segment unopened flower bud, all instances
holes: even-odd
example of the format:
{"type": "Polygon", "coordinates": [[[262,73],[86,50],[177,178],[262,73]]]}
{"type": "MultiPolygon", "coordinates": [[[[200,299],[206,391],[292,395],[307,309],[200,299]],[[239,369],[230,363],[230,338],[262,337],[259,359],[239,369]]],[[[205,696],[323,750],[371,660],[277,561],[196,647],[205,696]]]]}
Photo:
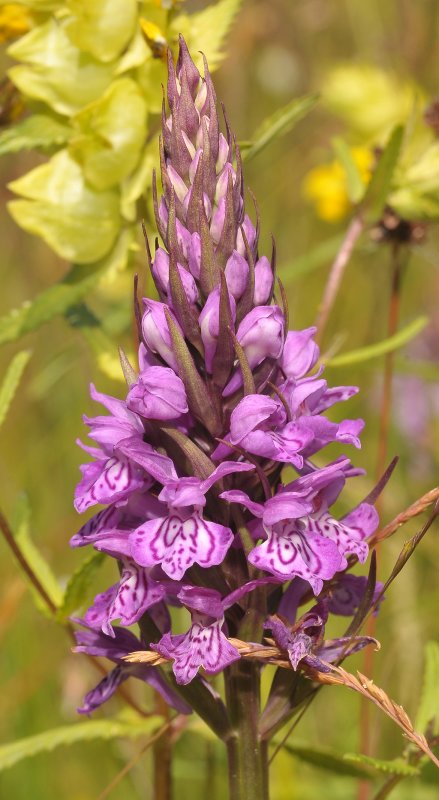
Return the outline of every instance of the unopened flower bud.
{"type": "Polygon", "coordinates": [[[312,338],[316,332],[316,327],[312,327],[299,331],[289,331],[286,338],[280,364],[283,371],[288,378],[293,378],[297,379],[303,377],[316,363],[319,357],[319,348],[312,338]]]}
{"type": "MultiPolygon", "coordinates": [[[[142,331],[145,342],[150,351],[158,355],[173,369],[177,369],[177,362],[172,347],[171,339],[165,314],[166,307],[172,315],[172,311],[164,304],[150,299],[144,299],[145,311],[142,321],[142,331]]],[[[176,325],[179,327],[177,320],[174,320],[176,325]]]]}
{"type": "Polygon", "coordinates": [[[235,300],[239,300],[243,294],[247,285],[249,272],[249,267],[248,263],[244,257],[234,250],[227,262],[225,269],[225,275],[229,291],[235,300]]]}
{"type": "Polygon", "coordinates": [[[262,256],[255,264],[255,284],[253,301],[255,305],[264,305],[269,299],[272,289],[274,277],[271,265],[269,260],[266,256],[262,256]]]}
{"type": "Polygon", "coordinates": [[[148,368],[141,373],[137,382],[131,386],[127,398],[127,407],[147,419],[168,420],[177,418],[188,411],[187,399],[183,383],[171,368],[153,366],[148,368]]]}

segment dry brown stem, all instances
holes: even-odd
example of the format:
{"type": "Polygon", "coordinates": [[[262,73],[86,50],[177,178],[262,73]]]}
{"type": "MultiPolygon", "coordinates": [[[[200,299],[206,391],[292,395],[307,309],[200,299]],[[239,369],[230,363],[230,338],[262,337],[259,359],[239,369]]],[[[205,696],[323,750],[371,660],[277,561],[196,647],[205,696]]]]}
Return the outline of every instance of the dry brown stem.
{"type": "Polygon", "coordinates": [[[355,691],[372,702],[401,728],[405,736],[423,752],[439,769],[439,761],[431,750],[425,736],[415,730],[412,722],[403,708],[388,697],[388,695],[370,679],[358,672],[356,676],[339,667],[332,666],[333,673],[314,673],[314,679],[321,683],[329,685],[343,685],[355,691]]]}
{"type": "Polygon", "coordinates": [[[377,543],[391,536],[401,527],[413,518],[422,513],[439,498],[439,487],[435,487],[417,500],[402,512],[396,516],[393,520],[380,530],[375,533],[369,540],[369,545],[373,546],[377,543]]]}

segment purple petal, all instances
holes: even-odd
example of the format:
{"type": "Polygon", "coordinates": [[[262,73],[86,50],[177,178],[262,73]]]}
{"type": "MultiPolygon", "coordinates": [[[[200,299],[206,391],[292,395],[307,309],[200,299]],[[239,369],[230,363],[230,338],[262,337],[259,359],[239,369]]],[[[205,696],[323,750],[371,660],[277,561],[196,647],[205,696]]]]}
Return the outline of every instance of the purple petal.
{"type": "Polygon", "coordinates": [[[252,564],[273,574],[280,579],[288,580],[298,576],[309,582],[316,594],[321,591],[323,580],[330,579],[340,569],[341,557],[336,546],[331,540],[319,535],[303,535],[294,523],[286,523],[277,530],[270,529],[267,540],[259,545],[250,552],[248,559],[252,564]]]}
{"type": "Polygon", "coordinates": [[[230,427],[230,439],[232,443],[237,444],[241,442],[245,437],[262,423],[268,420],[273,420],[273,424],[278,424],[285,422],[286,416],[278,401],[264,395],[247,395],[238,404],[231,414],[230,427]]]}
{"type": "Polygon", "coordinates": [[[149,444],[140,440],[135,437],[119,442],[118,450],[145,470],[151,476],[163,484],[171,480],[177,480],[178,477],[173,462],[169,457],[158,452],[149,444]]]}
{"type": "Polygon", "coordinates": [[[312,337],[316,332],[316,328],[312,327],[301,331],[289,331],[286,337],[281,360],[281,367],[287,378],[300,378],[310,371],[317,361],[319,357],[319,349],[312,337]]]}
{"type": "Polygon", "coordinates": [[[247,285],[249,272],[249,267],[246,259],[235,250],[234,250],[227,262],[225,269],[225,275],[229,291],[235,300],[239,300],[243,294],[247,285]]]}
{"type": "Polygon", "coordinates": [[[202,507],[206,504],[205,493],[202,487],[202,483],[200,479],[196,477],[184,477],[166,484],[159,494],[159,499],[174,508],[186,508],[192,506],[202,507]]]}
{"type": "Polygon", "coordinates": [[[253,300],[255,305],[264,305],[269,299],[272,289],[274,277],[270,262],[266,256],[262,256],[255,264],[255,284],[253,300]]]}
{"type": "Polygon", "coordinates": [[[229,528],[203,519],[200,515],[195,513],[187,518],[175,513],[166,518],[148,522],[138,528],[130,536],[132,556],[140,565],[149,566],[160,563],[165,573],[174,580],[180,580],[186,571],[195,563],[205,568],[221,563],[233,540],[233,533],[229,528]]]}
{"type": "Polygon", "coordinates": [[[145,486],[145,478],[141,469],[125,459],[113,457],[81,466],[83,477],[75,491],[75,508],[80,514],[88,508],[98,503],[107,504],[126,498],[133,492],[145,486]]]}
{"type": "Polygon", "coordinates": [[[111,698],[121,684],[129,677],[129,673],[124,665],[119,665],[112,670],[100,681],[98,685],[88,692],[84,699],[82,706],[77,709],[78,713],[83,714],[90,714],[111,698]]]}
{"type": "Polygon", "coordinates": [[[245,506],[255,517],[262,517],[264,510],[264,506],[261,504],[251,500],[249,496],[244,492],[240,490],[231,490],[220,493],[220,497],[230,502],[235,502],[245,506]]]}
{"type": "Polygon", "coordinates": [[[151,644],[151,648],[165,656],[174,659],[173,670],[178,684],[184,685],[192,681],[202,666],[207,674],[216,674],[232,663],[240,658],[238,651],[229,642],[221,630],[223,618],[208,626],[204,626],[197,622],[193,623],[189,632],[185,635],[173,636],[167,633],[157,644],[151,644]]]}
{"type": "Polygon", "coordinates": [[[128,407],[147,419],[170,420],[188,412],[187,400],[184,385],[180,378],[176,375],[172,369],[153,365],[142,372],[137,382],[131,386],[127,398],[128,407]]]}
{"type": "Polygon", "coordinates": [[[207,492],[217,481],[221,480],[228,475],[240,472],[250,471],[255,469],[254,465],[247,462],[224,461],[217,467],[216,467],[209,477],[202,482],[201,486],[203,492],[207,492]]]}

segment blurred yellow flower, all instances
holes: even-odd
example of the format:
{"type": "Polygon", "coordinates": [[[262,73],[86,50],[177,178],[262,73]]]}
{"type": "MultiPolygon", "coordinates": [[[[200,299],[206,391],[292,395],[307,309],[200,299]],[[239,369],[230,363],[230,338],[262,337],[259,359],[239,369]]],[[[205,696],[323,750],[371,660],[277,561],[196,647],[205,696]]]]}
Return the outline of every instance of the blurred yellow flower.
{"type": "Polygon", "coordinates": [[[165,58],[166,56],[168,44],[159,26],[153,22],[142,17],[139,20],[142,32],[148,45],[149,46],[154,57],[159,58],[165,58]]]}
{"type": "Polygon", "coordinates": [[[322,88],[323,101],[330,111],[345,121],[352,135],[357,136],[364,143],[384,144],[391,130],[396,124],[405,123],[412,112],[416,99],[423,105],[426,99],[424,90],[412,80],[402,80],[400,76],[371,64],[339,64],[329,72],[322,88]]]}
{"type": "MultiPolygon", "coordinates": [[[[322,219],[329,222],[337,222],[349,213],[352,207],[352,203],[349,197],[346,171],[337,159],[330,163],[320,165],[310,170],[305,177],[302,187],[304,196],[315,205],[317,215],[322,219]]],[[[351,156],[358,170],[359,175],[365,187],[369,181],[375,156],[370,149],[361,147],[351,149],[351,156]]]]}
{"type": "Polygon", "coordinates": [[[28,10],[22,6],[17,4],[8,4],[0,8],[0,43],[12,40],[25,34],[31,28],[31,18],[28,10]]]}

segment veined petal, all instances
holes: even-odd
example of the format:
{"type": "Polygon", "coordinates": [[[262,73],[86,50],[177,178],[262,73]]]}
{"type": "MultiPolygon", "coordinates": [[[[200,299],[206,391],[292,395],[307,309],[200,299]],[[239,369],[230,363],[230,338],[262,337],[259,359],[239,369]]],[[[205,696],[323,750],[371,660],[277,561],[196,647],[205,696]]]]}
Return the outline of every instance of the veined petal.
{"type": "Polygon", "coordinates": [[[340,567],[341,557],[334,543],[322,536],[315,534],[302,534],[294,523],[287,523],[275,530],[271,528],[268,532],[268,538],[251,551],[248,558],[252,564],[271,573],[284,580],[288,580],[298,576],[308,581],[317,595],[321,589],[323,580],[332,578],[340,567]]]}
{"type": "Polygon", "coordinates": [[[231,645],[221,630],[224,620],[223,618],[205,627],[195,620],[189,632],[185,635],[173,636],[167,633],[157,644],[150,644],[152,648],[166,657],[174,659],[173,670],[178,684],[184,685],[192,681],[198,672],[199,668],[203,667],[207,674],[216,674],[232,663],[240,658],[239,653],[236,648],[231,645]]]}
{"type": "Polygon", "coordinates": [[[230,529],[216,523],[204,520],[197,512],[185,518],[176,512],[163,519],[153,520],[139,527],[130,536],[132,557],[144,567],[160,563],[165,573],[174,580],[180,580],[186,571],[195,563],[205,568],[221,563],[233,540],[233,534],[230,529]]]}
{"type": "Polygon", "coordinates": [[[87,464],[82,466],[83,477],[75,491],[75,508],[80,514],[91,506],[99,503],[108,504],[127,497],[133,492],[141,488],[146,484],[145,477],[141,469],[126,459],[114,457],[87,464]]]}

